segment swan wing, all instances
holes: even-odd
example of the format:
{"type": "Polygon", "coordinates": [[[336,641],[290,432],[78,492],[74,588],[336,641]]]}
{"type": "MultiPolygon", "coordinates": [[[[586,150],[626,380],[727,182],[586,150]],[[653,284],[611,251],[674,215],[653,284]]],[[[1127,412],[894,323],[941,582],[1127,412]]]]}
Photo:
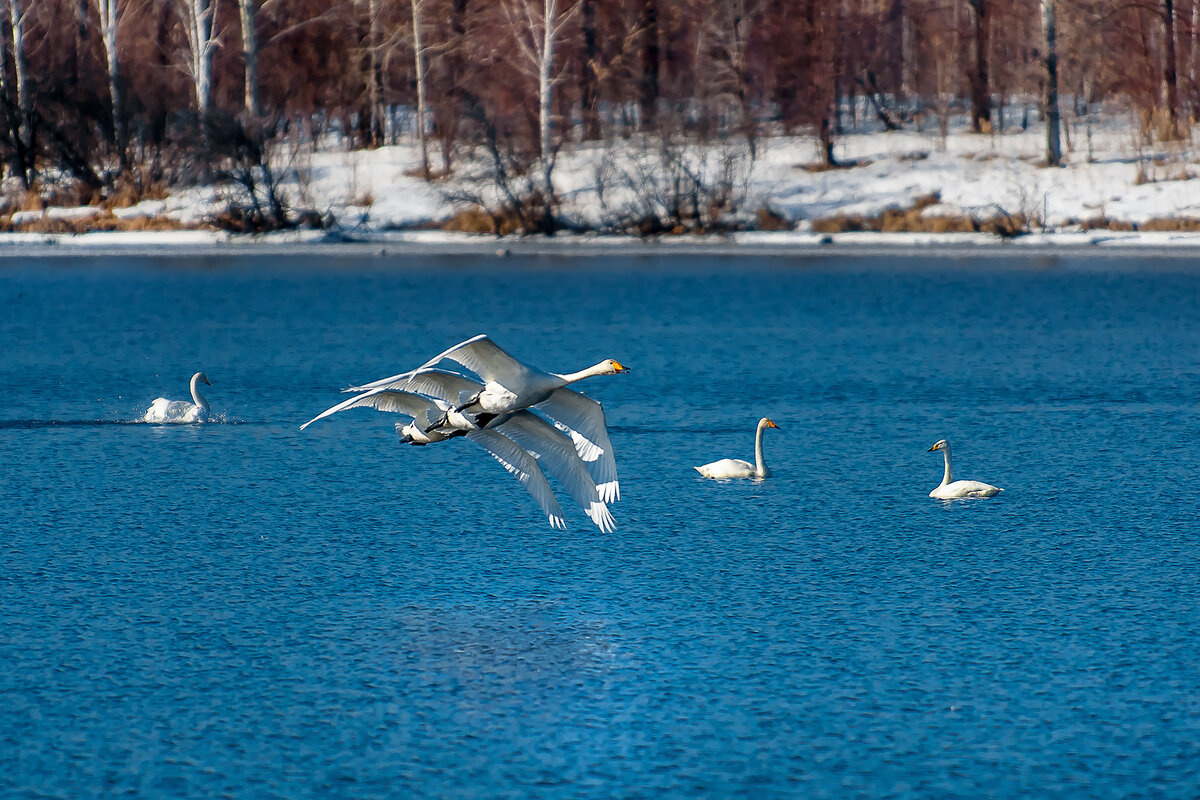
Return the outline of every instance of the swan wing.
{"type": "Polygon", "coordinates": [[[467,434],[467,438],[484,449],[510,473],[518,480],[547,516],[551,527],[561,529],[567,528],[565,518],[544,473],[535,457],[506,436],[494,430],[477,430],[467,434]]]}
{"type": "Polygon", "coordinates": [[[609,504],[620,499],[620,493],[613,447],[607,431],[606,418],[600,403],[573,390],[563,387],[554,391],[549,398],[535,407],[567,429],[577,453],[595,482],[600,500],[609,504]]]}
{"type": "Polygon", "coordinates": [[[600,498],[594,481],[577,454],[571,440],[547,421],[528,411],[520,411],[496,428],[537,457],[544,466],[555,475],[575,501],[604,533],[611,532],[615,527],[615,522],[608,508],[600,498]]]}
{"type": "Polygon", "coordinates": [[[419,413],[429,410],[431,406],[441,409],[433,401],[412,393],[389,389],[376,389],[361,393],[326,410],[312,419],[300,426],[301,431],[316,421],[347,409],[360,407],[371,408],[385,412],[402,414],[415,418],[419,413]]]}
{"type": "Polygon", "coordinates": [[[188,401],[178,400],[170,400],[160,397],[154,401],[143,416],[143,421],[153,423],[203,422],[207,417],[207,410],[188,401]]]}
{"type": "MultiPolygon", "coordinates": [[[[460,363],[466,364],[458,358],[452,356],[461,350],[476,347],[481,342],[485,341],[502,354],[507,356],[501,349],[494,345],[486,334],[481,334],[457,344],[437,355],[415,369],[358,386],[349,387],[343,391],[350,392],[361,391],[404,382],[410,379],[417,374],[431,369],[444,359],[450,359],[460,363]]],[[[508,356],[510,360],[517,361],[508,356]]]]}
{"type": "Polygon", "coordinates": [[[966,480],[958,480],[946,485],[937,487],[930,493],[930,497],[938,499],[953,499],[977,497],[982,498],[991,497],[1003,491],[1001,488],[978,481],[966,480]]]}
{"type": "Polygon", "coordinates": [[[428,396],[449,402],[455,402],[464,391],[473,394],[477,393],[483,388],[480,383],[467,377],[442,370],[421,368],[390,379],[385,379],[354,390],[359,391],[370,391],[384,389],[395,389],[428,396]]]}
{"type": "Polygon", "coordinates": [[[710,478],[720,478],[749,477],[755,474],[755,465],[743,460],[726,458],[693,468],[703,476],[710,478]]]}
{"type": "Polygon", "coordinates": [[[514,357],[502,349],[486,335],[479,335],[445,352],[442,357],[458,363],[478,376],[484,383],[496,383],[520,394],[539,385],[538,379],[550,380],[552,376],[514,357]]]}

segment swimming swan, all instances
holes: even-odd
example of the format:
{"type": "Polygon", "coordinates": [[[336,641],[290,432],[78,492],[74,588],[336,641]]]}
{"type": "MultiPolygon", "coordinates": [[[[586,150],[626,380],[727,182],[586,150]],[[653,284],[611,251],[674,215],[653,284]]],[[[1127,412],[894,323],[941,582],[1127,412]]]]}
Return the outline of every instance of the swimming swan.
{"type": "MultiPolygon", "coordinates": [[[[596,525],[605,533],[614,530],[615,522],[608,508],[599,498],[596,486],[577,454],[570,439],[547,421],[526,410],[494,417],[484,429],[451,408],[448,401],[423,397],[406,391],[381,388],[366,391],[329,409],[303,425],[301,430],[319,419],[349,408],[363,407],[410,416],[413,421],[407,425],[397,424],[397,431],[406,443],[423,445],[462,436],[483,448],[520,482],[547,515],[552,527],[565,528],[565,519],[543,472],[543,467],[551,472],[596,525]]],[[[478,382],[450,373],[442,373],[436,379],[447,392],[452,386],[460,392],[476,392],[482,387],[478,382]]],[[[435,380],[427,373],[424,381],[435,380]]]]}
{"type": "Polygon", "coordinates": [[[581,371],[563,374],[549,373],[515,358],[499,347],[486,335],[478,335],[448,349],[414,370],[348,389],[357,392],[380,388],[400,389],[435,395],[451,402],[454,411],[472,415],[482,428],[495,416],[533,407],[568,430],[577,452],[595,481],[601,502],[610,503],[619,500],[619,486],[611,441],[608,435],[605,416],[600,403],[565,387],[590,377],[628,372],[629,368],[612,359],[607,359],[581,371]],[[480,377],[483,387],[464,397],[417,386],[416,382],[429,373],[449,374],[432,368],[443,360],[454,361],[480,377]]]}
{"type": "Polygon", "coordinates": [[[949,443],[943,439],[935,443],[927,452],[943,451],[945,464],[943,478],[941,484],[929,493],[929,497],[938,499],[981,498],[991,497],[1003,491],[1001,488],[977,481],[963,480],[954,481],[951,458],[951,449],[949,443]]]}
{"type": "Polygon", "coordinates": [[[191,377],[190,390],[193,402],[168,400],[162,397],[155,399],[143,417],[143,421],[150,423],[187,423],[202,422],[207,419],[209,411],[209,403],[199,390],[200,383],[212,386],[204,373],[198,372],[191,377]]]}
{"type": "Polygon", "coordinates": [[[723,459],[693,468],[703,476],[709,478],[764,478],[769,476],[771,472],[764,462],[763,449],[763,433],[766,428],[775,428],[779,427],[769,418],[762,418],[757,425],[755,437],[755,465],[740,459],[723,459]]]}

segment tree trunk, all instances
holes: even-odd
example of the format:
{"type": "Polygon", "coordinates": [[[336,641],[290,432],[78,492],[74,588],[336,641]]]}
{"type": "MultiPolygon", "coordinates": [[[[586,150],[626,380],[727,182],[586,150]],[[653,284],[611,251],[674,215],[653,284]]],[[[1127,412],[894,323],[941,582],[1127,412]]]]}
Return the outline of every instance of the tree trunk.
{"type": "Polygon", "coordinates": [[[582,0],[582,27],[584,47],[584,61],[580,70],[580,101],[583,126],[583,139],[590,141],[595,141],[601,138],[600,120],[598,110],[598,92],[596,66],[599,56],[596,23],[595,0],[582,0]]]}
{"type": "Polygon", "coordinates": [[[112,143],[118,154],[122,169],[128,166],[127,161],[123,108],[123,100],[117,43],[117,32],[120,16],[117,0],[97,0],[97,11],[100,24],[100,36],[104,51],[110,96],[112,135],[112,143]]]}
{"type": "Polygon", "coordinates": [[[977,133],[991,133],[991,117],[988,51],[990,35],[989,27],[990,21],[987,4],[988,0],[968,0],[974,12],[974,45],[975,55],[973,68],[969,74],[971,90],[972,110],[972,130],[977,133]]]}
{"type": "Polygon", "coordinates": [[[12,87],[15,91],[15,113],[12,127],[16,155],[23,185],[30,189],[36,180],[34,135],[32,123],[32,108],[30,100],[28,62],[25,52],[24,39],[25,12],[18,0],[8,0],[9,22],[11,33],[13,73],[11,77],[12,87]]]}
{"type": "Polygon", "coordinates": [[[262,113],[259,88],[258,67],[258,44],[256,28],[256,0],[239,0],[239,4],[242,46],[244,62],[244,110],[250,118],[259,118],[262,113]]]}
{"type": "Polygon", "coordinates": [[[1169,128],[1168,137],[1173,140],[1180,137],[1177,62],[1176,32],[1174,0],[1164,0],[1163,11],[1163,16],[1165,43],[1165,63],[1163,71],[1169,128]]]}
{"type": "Polygon", "coordinates": [[[659,44],[659,21],[658,0],[643,0],[639,24],[643,36],[642,57],[642,72],[640,83],[639,110],[642,130],[651,129],[656,122],[657,104],[659,97],[659,79],[661,55],[659,44]]]}
{"type": "Polygon", "coordinates": [[[425,180],[430,180],[428,141],[425,124],[426,110],[426,94],[425,55],[423,46],[421,13],[423,9],[423,0],[411,0],[413,35],[413,44],[415,63],[415,74],[417,93],[416,125],[421,154],[422,175],[425,180]]]}
{"type": "Polygon", "coordinates": [[[212,56],[216,45],[213,34],[213,19],[216,0],[182,0],[179,8],[183,20],[191,57],[190,70],[194,87],[197,113],[202,123],[206,121],[210,110],[212,94],[212,56]]]}
{"type": "Polygon", "coordinates": [[[1056,15],[1055,0],[1041,0],[1042,25],[1046,49],[1045,60],[1046,76],[1045,115],[1047,134],[1047,142],[1046,157],[1048,166],[1060,166],[1062,160],[1060,136],[1060,116],[1058,92],[1057,52],[1056,37],[1056,15]]]}

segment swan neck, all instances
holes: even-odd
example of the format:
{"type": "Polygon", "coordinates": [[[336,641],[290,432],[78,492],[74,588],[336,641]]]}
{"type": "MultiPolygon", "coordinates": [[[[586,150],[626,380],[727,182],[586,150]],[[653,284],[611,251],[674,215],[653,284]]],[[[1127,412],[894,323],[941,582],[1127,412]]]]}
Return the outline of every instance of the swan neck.
{"type": "Polygon", "coordinates": [[[590,377],[606,374],[610,372],[607,362],[600,362],[600,363],[576,372],[563,374],[555,373],[556,377],[562,379],[567,385],[590,377]]]}
{"type": "Polygon", "coordinates": [[[763,437],[766,426],[760,424],[756,430],[755,449],[756,473],[758,477],[764,477],[767,470],[764,462],[763,437]]]}
{"type": "Polygon", "coordinates": [[[190,386],[192,399],[195,405],[205,410],[208,410],[209,404],[206,398],[204,397],[199,388],[199,381],[193,379],[190,386]]]}
{"type": "Polygon", "coordinates": [[[953,482],[953,475],[950,449],[948,445],[943,448],[945,466],[944,467],[944,473],[941,485],[945,486],[953,482]]]}

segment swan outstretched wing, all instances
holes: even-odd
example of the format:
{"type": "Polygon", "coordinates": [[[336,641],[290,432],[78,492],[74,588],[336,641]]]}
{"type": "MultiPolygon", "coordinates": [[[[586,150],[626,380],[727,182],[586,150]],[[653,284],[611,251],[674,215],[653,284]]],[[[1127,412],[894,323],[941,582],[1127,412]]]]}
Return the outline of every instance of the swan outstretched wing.
{"type": "Polygon", "coordinates": [[[406,415],[415,418],[418,414],[431,408],[443,409],[431,400],[412,393],[383,388],[367,391],[331,407],[299,427],[302,430],[316,421],[347,409],[360,407],[371,408],[381,411],[406,415]]]}
{"type": "Polygon", "coordinates": [[[479,430],[468,433],[467,438],[484,449],[524,486],[526,490],[547,516],[552,528],[566,529],[565,517],[536,458],[512,440],[497,431],[489,430],[479,430]]]}
{"type": "Polygon", "coordinates": [[[606,503],[617,501],[620,497],[616,466],[612,444],[607,431],[605,415],[600,403],[579,393],[564,387],[554,391],[549,398],[534,407],[557,422],[566,427],[580,459],[595,482],[600,500],[606,503]]]}
{"type": "Polygon", "coordinates": [[[358,386],[349,387],[343,392],[352,392],[361,391],[404,383],[419,373],[430,370],[443,360],[448,358],[459,363],[464,363],[457,357],[452,357],[461,350],[473,348],[485,341],[493,348],[506,356],[503,351],[494,344],[486,334],[481,334],[457,344],[437,355],[415,369],[358,386]]]}
{"type": "Polygon", "coordinates": [[[608,508],[600,498],[593,480],[577,455],[570,439],[545,420],[528,411],[519,411],[496,429],[533,454],[553,473],[590,518],[604,532],[611,532],[615,527],[615,522],[608,508]]]}
{"type": "Polygon", "coordinates": [[[365,386],[360,391],[372,391],[384,389],[401,390],[443,400],[449,403],[457,401],[464,391],[474,395],[483,389],[482,384],[465,376],[443,370],[433,369],[419,369],[406,374],[394,380],[386,379],[365,386]]]}

